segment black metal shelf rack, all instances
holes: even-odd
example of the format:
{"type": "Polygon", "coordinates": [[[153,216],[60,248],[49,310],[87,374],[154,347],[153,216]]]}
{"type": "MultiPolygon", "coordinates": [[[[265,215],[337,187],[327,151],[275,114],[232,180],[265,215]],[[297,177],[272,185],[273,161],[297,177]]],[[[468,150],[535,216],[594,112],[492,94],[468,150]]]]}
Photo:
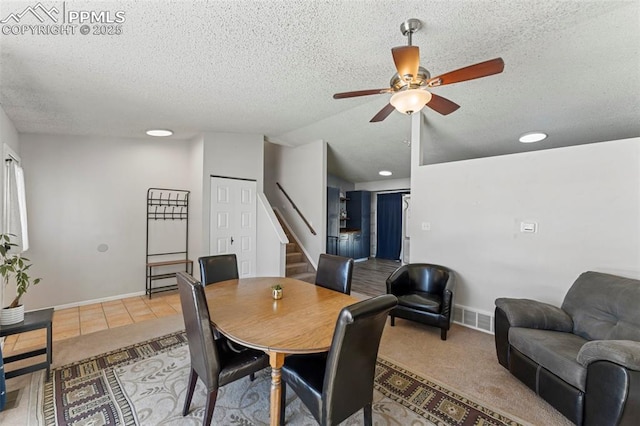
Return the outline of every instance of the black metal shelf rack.
{"type": "Polygon", "coordinates": [[[193,261],[189,259],[188,250],[189,191],[185,190],[161,188],[149,188],[147,192],[147,221],[146,244],[146,294],[149,298],[155,293],[177,289],[177,283],[154,286],[154,281],[175,278],[177,270],[184,266],[184,271],[190,274],[193,272],[193,261]],[[169,223],[177,225],[174,228],[184,233],[184,240],[171,240],[170,245],[176,249],[157,251],[151,239],[159,236],[154,234],[153,226],[154,221],[172,221],[169,223]]]}

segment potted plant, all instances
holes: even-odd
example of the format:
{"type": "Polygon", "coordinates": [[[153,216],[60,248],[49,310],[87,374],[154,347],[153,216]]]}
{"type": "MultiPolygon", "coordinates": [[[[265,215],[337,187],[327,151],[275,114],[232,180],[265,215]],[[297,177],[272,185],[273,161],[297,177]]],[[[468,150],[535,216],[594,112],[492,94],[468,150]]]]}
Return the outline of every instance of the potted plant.
{"type": "Polygon", "coordinates": [[[7,325],[17,323],[24,320],[24,306],[20,302],[21,297],[25,294],[31,285],[36,285],[42,280],[39,278],[32,279],[29,274],[28,271],[32,266],[28,258],[22,257],[20,253],[10,253],[11,249],[17,246],[12,240],[13,234],[0,234],[0,274],[6,287],[13,276],[16,286],[16,296],[8,306],[3,308],[0,312],[0,324],[7,325]]]}
{"type": "Polygon", "coordinates": [[[283,294],[283,286],[280,284],[276,284],[271,287],[272,291],[272,297],[277,300],[282,298],[283,294]]]}

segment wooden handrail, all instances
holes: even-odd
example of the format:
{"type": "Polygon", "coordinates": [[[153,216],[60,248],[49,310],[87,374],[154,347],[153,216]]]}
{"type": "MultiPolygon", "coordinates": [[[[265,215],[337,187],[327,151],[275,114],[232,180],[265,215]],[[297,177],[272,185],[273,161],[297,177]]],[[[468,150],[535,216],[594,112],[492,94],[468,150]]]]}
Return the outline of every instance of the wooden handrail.
{"type": "Polygon", "coordinates": [[[317,235],[316,232],[308,221],[305,217],[300,211],[294,202],[283,188],[277,181],[276,183],[277,187],[280,189],[287,199],[291,204],[294,209],[298,214],[309,229],[312,234],[313,235],[317,235]]]}

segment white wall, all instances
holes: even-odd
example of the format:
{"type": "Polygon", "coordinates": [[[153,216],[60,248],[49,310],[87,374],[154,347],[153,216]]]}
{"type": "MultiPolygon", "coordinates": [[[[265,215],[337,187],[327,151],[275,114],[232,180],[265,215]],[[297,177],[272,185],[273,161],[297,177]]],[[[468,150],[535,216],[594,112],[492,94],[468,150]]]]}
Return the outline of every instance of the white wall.
{"type": "Polygon", "coordinates": [[[263,192],[264,160],[264,136],[255,134],[213,133],[204,133],[203,138],[203,145],[204,149],[203,156],[202,193],[203,212],[202,223],[202,238],[203,254],[210,254],[209,245],[210,219],[209,215],[210,207],[211,176],[230,178],[238,178],[256,180],[257,192],[263,192]]]}
{"type": "MultiPolygon", "coordinates": [[[[193,148],[197,150],[197,141],[187,142],[168,139],[119,139],[113,138],[20,134],[22,160],[27,178],[26,186],[31,242],[29,256],[33,263],[33,275],[44,278],[42,282],[25,296],[26,309],[31,309],[73,303],[145,291],[146,192],[149,187],[157,187],[198,190],[201,179],[194,181],[197,171],[189,171],[194,162],[193,148]],[[97,246],[106,243],[110,249],[99,253],[97,246]]],[[[190,235],[197,235],[202,232],[197,222],[190,225],[190,235]]]]}
{"type": "Polygon", "coordinates": [[[409,190],[411,183],[411,178],[402,178],[400,179],[388,179],[376,181],[355,183],[355,190],[365,190],[375,192],[397,191],[400,190],[409,190]]]}
{"type": "Polygon", "coordinates": [[[257,245],[256,276],[269,276],[284,277],[286,274],[286,245],[289,241],[282,228],[274,212],[273,208],[266,197],[263,193],[259,193],[257,201],[257,237],[259,244],[257,245]]]}
{"type": "MultiPolygon", "coordinates": [[[[0,104],[0,152],[4,150],[4,146],[5,144],[14,152],[19,155],[20,150],[18,134],[14,126],[0,104]]],[[[4,226],[5,220],[2,205],[4,198],[4,190],[5,186],[4,177],[4,160],[1,168],[0,169],[0,228],[3,233],[5,232],[4,226]]],[[[8,293],[7,299],[5,304],[5,286],[0,283],[0,307],[3,307],[11,302],[9,295],[14,294],[13,292],[16,288],[7,289],[8,293]]],[[[7,154],[3,152],[3,161],[7,154]]],[[[25,180],[29,180],[29,176],[25,176],[25,180]]]]}
{"type": "Polygon", "coordinates": [[[190,230],[189,241],[189,252],[190,258],[194,261],[193,276],[200,281],[200,272],[197,262],[198,258],[209,253],[205,248],[205,239],[207,242],[209,237],[205,238],[202,231],[203,227],[204,208],[203,203],[203,175],[204,161],[203,157],[204,147],[204,138],[200,135],[191,140],[188,145],[188,157],[189,167],[186,172],[192,185],[192,191],[190,195],[190,211],[189,226],[190,230]],[[190,232],[195,229],[198,232],[190,232]]]}
{"type": "Polygon", "coordinates": [[[412,195],[411,262],[432,262],[450,267],[457,272],[457,304],[493,313],[495,299],[499,297],[531,298],[559,305],[570,286],[581,272],[593,270],[635,277],[640,276],[640,138],[425,166],[418,166],[419,144],[413,143],[411,190],[412,195]],[[530,234],[519,232],[522,221],[538,223],[538,232],[530,234]],[[430,223],[430,231],[422,231],[421,223],[430,223]]]}
{"type": "Polygon", "coordinates": [[[322,141],[317,141],[294,148],[265,142],[265,165],[269,170],[265,177],[265,193],[270,203],[280,211],[309,258],[310,262],[315,266],[320,254],[325,251],[326,241],[326,188],[327,184],[326,161],[326,143],[322,141]],[[276,186],[276,182],[279,182],[317,233],[314,237],[297,213],[276,186]]]}

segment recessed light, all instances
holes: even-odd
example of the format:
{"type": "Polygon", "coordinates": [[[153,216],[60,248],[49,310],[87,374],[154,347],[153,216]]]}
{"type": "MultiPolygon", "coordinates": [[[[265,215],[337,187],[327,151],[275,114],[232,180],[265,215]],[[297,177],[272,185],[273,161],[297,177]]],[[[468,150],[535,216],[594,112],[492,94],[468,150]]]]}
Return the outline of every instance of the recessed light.
{"type": "Polygon", "coordinates": [[[533,143],[541,141],[547,138],[547,134],[540,132],[530,132],[522,135],[519,139],[520,142],[525,143],[533,143]]]}
{"type": "Polygon", "coordinates": [[[146,134],[150,136],[161,137],[165,137],[173,135],[173,131],[166,129],[151,129],[146,131],[146,134]]]}
{"type": "Polygon", "coordinates": [[[384,176],[391,176],[392,174],[392,172],[391,171],[383,170],[381,171],[379,171],[379,175],[384,176]]]}

